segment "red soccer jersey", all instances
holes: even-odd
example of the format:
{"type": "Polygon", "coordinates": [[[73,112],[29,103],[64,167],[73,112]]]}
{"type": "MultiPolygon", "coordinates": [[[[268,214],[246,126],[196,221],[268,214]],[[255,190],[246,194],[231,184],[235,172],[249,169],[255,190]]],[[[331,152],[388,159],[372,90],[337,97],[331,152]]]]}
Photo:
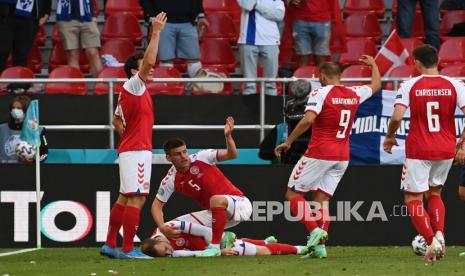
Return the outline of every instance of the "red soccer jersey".
{"type": "Polygon", "coordinates": [[[313,90],[307,103],[306,112],[314,112],[317,116],[312,126],[312,135],[305,156],[311,158],[326,160],[349,160],[350,156],[349,139],[354,119],[358,106],[372,95],[371,87],[365,86],[350,87],[329,85],[324,87],[313,90]]]}
{"type": "Polygon", "coordinates": [[[455,154],[456,135],[455,128],[455,112],[456,106],[460,108],[465,107],[465,88],[464,83],[444,76],[438,76],[423,75],[409,80],[403,83],[398,92],[396,98],[395,105],[399,104],[410,108],[410,126],[406,141],[406,157],[411,159],[430,160],[443,160],[453,158],[455,154]]]}
{"type": "Polygon", "coordinates": [[[330,4],[328,0],[303,0],[301,6],[297,8],[291,5],[289,5],[295,19],[308,22],[327,22],[331,21],[330,4]]]}
{"type": "Polygon", "coordinates": [[[217,152],[216,150],[204,150],[189,156],[191,163],[190,169],[184,173],[179,172],[172,166],[167,175],[162,181],[156,197],[159,200],[163,202],[167,202],[172,193],[175,191],[193,198],[196,201],[205,209],[209,209],[209,200],[214,195],[228,195],[243,196],[243,193],[229,181],[215,165],[217,152]]]}
{"type": "MultiPolygon", "coordinates": [[[[174,238],[170,239],[168,238],[169,241],[174,250],[184,250],[197,251],[204,250],[208,245],[208,244],[204,239],[204,238],[199,236],[195,236],[191,234],[182,233],[178,238],[174,238]]],[[[156,237],[161,235],[164,236],[157,228],[154,232],[151,237],[152,239],[156,237]]]]}
{"type": "Polygon", "coordinates": [[[122,120],[125,128],[118,147],[118,153],[126,152],[127,151],[152,150],[152,129],[154,122],[154,115],[151,97],[146,88],[145,83],[137,74],[124,83],[119,96],[117,108],[115,112],[122,120]]]}

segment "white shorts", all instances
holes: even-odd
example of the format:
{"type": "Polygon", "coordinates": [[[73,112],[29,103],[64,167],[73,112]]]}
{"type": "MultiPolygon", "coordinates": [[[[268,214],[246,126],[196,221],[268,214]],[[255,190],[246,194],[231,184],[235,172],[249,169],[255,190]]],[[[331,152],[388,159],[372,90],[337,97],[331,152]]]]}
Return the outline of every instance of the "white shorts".
{"type": "Polygon", "coordinates": [[[127,195],[141,195],[145,196],[149,194],[150,189],[150,185],[152,162],[152,153],[149,151],[131,151],[127,152],[124,152],[119,155],[120,189],[120,194],[127,195]]]}
{"type": "MultiPolygon", "coordinates": [[[[228,221],[225,226],[225,229],[230,228],[237,225],[242,221],[250,220],[249,219],[252,212],[252,206],[248,198],[239,196],[228,195],[224,195],[228,200],[228,206],[226,210],[228,221]]],[[[182,221],[186,221],[203,225],[212,228],[212,215],[210,210],[203,210],[196,212],[190,213],[176,218],[173,220],[182,221]]]]}
{"type": "Polygon", "coordinates": [[[294,168],[289,179],[288,186],[292,191],[303,192],[308,192],[321,191],[331,197],[334,193],[338,184],[345,172],[348,166],[349,161],[338,161],[314,159],[303,156],[294,167],[294,168]]]}
{"type": "Polygon", "coordinates": [[[404,163],[401,180],[401,190],[412,193],[422,193],[428,191],[430,187],[443,186],[446,180],[453,161],[453,159],[441,160],[427,160],[409,159],[407,158],[404,163]]]}

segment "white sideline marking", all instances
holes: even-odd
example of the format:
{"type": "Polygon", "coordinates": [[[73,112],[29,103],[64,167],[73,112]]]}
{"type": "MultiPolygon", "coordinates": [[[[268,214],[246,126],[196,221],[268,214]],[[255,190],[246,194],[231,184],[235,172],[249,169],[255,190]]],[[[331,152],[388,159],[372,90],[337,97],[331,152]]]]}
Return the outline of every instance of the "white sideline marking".
{"type": "Polygon", "coordinates": [[[19,254],[29,252],[35,251],[40,249],[36,248],[28,248],[30,249],[25,249],[9,252],[4,253],[0,253],[0,257],[2,257],[6,256],[19,254]]]}

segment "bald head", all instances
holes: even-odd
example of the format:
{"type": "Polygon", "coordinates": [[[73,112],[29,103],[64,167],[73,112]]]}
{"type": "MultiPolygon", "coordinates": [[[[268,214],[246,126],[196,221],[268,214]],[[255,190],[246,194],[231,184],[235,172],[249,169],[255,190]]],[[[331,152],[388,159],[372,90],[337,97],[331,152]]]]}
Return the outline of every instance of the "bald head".
{"type": "Polygon", "coordinates": [[[320,82],[324,85],[333,84],[338,84],[341,76],[341,70],[338,64],[337,64],[333,62],[323,62],[319,67],[320,82]]]}

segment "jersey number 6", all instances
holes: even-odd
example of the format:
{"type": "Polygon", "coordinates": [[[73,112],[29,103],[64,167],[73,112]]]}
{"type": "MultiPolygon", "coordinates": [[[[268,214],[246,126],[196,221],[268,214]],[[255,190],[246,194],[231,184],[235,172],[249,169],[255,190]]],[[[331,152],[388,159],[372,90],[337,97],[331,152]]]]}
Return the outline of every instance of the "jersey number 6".
{"type": "Polygon", "coordinates": [[[428,128],[430,132],[439,132],[440,130],[440,126],[439,115],[437,114],[433,114],[433,109],[435,110],[439,110],[439,102],[427,102],[426,104],[427,110],[427,114],[428,128]]]}

